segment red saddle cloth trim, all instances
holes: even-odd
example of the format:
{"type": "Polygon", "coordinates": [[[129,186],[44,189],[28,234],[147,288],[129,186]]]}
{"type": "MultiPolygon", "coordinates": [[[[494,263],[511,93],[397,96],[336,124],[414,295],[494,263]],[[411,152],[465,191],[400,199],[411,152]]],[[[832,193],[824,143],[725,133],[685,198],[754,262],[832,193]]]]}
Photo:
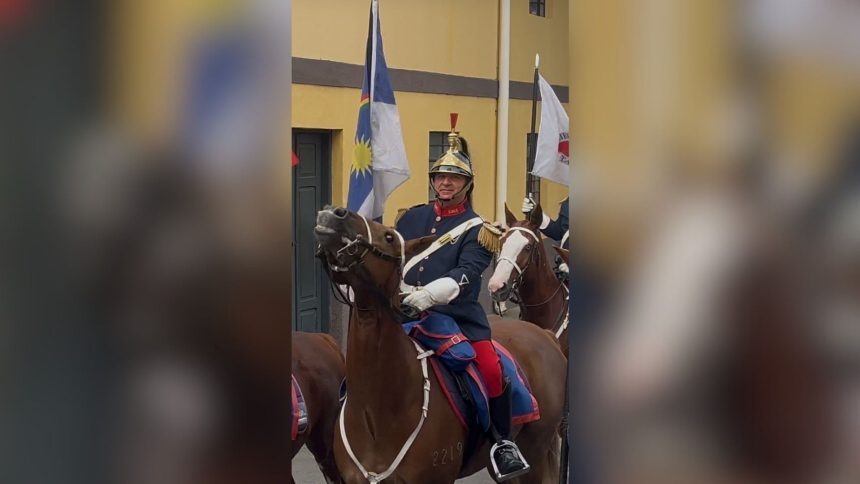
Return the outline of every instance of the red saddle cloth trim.
{"type": "Polygon", "coordinates": [[[300,414],[299,395],[301,395],[301,390],[297,381],[294,375],[291,375],[292,384],[291,385],[291,398],[292,406],[291,404],[292,415],[291,436],[291,440],[296,441],[298,434],[299,420],[300,414]]]}
{"type": "MultiPolygon", "coordinates": [[[[516,374],[514,376],[528,392],[533,411],[512,417],[512,424],[516,425],[530,423],[540,419],[540,411],[538,403],[519,364],[510,352],[497,341],[492,341],[498,351],[503,353],[514,365],[516,374]]],[[[451,393],[452,389],[447,386],[448,378],[442,374],[449,372],[442,368],[442,364],[434,357],[429,358],[430,365],[436,377],[440,387],[456,417],[465,430],[469,431],[470,427],[466,421],[466,417],[456,403],[460,398],[455,396],[451,393]]],[[[486,401],[490,401],[488,391],[475,363],[469,365],[465,371],[472,380],[478,383],[478,387],[486,401]]]]}
{"type": "Polygon", "coordinates": [[[512,417],[512,425],[523,424],[539,420],[540,418],[540,410],[538,404],[535,398],[534,393],[531,389],[527,379],[523,373],[519,363],[507,349],[497,341],[493,340],[493,343],[497,350],[502,353],[514,363],[516,372],[516,376],[521,383],[527,390],[533,406],[533,411],[529,413],[512,417]]]}
{"type": "Polygon", "coordinates": [[[467,340],[463,334],[455,334],[439,347],[435,352],[437,355],[445,353],[449,348],[459,343],[467,340]]]}
{"type": "Polygon", "coordinates": [[[429,359],[433,371],[436,375],[437,381],[456,417],[464,429],[468,431],[469,427],[466,422],[464,415],[461,412],[459,407],[454,403],[455,401],[454,396],[449,391],[448,385],[444,383],[444,377],[442,373],[443,370],[439,367],[440,363],[434,358],[429,359]]]}

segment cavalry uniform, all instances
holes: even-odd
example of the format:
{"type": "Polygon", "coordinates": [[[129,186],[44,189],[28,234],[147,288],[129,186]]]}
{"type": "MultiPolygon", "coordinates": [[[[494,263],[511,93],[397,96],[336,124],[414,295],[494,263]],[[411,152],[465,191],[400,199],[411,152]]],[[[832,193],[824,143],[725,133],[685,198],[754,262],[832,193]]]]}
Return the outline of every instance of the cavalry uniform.
{"type": "Polygon", "coordinates": [[[491,450],[491,461],[498,481],[508,480],[528,472],[529,468],[515,443],[510,440],[511,424],[511,394],[510,383],[504,379],[500,360],[491,341],[491,331],[485,312],[478,302],[482,274],[492,261],[492,254],[500,249],[500,231],[477,216],[471,207],[471,193],[474,187],[472,166],[464,142],[454,130],[456,117],[452,114],[452,132],[448,135],[449,149],[432,166],[429,173],[430,183],[437,197],[434,202],[413,207],[400,213],[395,223],[397,231],[407,240],[430,235],[438,236],[432,245],[406,263],[401,288],[406,295],[402,303],[419,311],[437,312],[450,316],[458,325],[463,334],[471,341],[476,354],[475,362],[487,386],[491,421],[489,436],[495,444],[491,450]],[[443,199],[437,190],[433,179],[439,176],[439,187],[444,187],[453,180],[466,180],[460,191],[443,199]]]}
{"type": "MultiPolygon", "coordinates": [[[[569,198],[565,198],[561,204],[558,216],[555,220],[549,220],[546,224],[542,223],[540,229],[543,234],[552,239],[561,242],[562,247],[566,248],[568,240],[566,236],[569,232],[569,198]]],[[[548,217],[543,220],[547,221],[548,217]]]]}
{"type": "MultiPolygon", "coordinates": [[[[542,233],[546,236],[560,243],[562,247],[567,248],[568,243],[569,225],[569,196],[561,202],[558,217],[553,221],[544,211],[542,214],[542,220],[539,227],[542,233]]],[[[523,200],[522,212],[527,215],[535,208],[536,203],[528,197],[523,200]]]]}
{"type": "MultiPolygon", "coordinates": [[[[490,230],[482,220],[455,238],[445,243],[438,249],[423,257],[402,276],[405,284],[419,288],[433,281],[443,278],[452,278],[459,288],[458,295],[447,304],[433,306],[432,310],[449,316],[455,320],[466,337],[475,342],[490,339],[489,323],[483,308],[478,302],[481,285],[481,276],[492,260],[492,252],[479,243],[479,232],[490,230]]],[[[450,208],[442,208],[439,202],[416,206],[403,213],[396,224],[396,228],[406,240],[429,235],[444,237],[453,229],[478,217],[465,199],[461,204],[450,208]]]]}

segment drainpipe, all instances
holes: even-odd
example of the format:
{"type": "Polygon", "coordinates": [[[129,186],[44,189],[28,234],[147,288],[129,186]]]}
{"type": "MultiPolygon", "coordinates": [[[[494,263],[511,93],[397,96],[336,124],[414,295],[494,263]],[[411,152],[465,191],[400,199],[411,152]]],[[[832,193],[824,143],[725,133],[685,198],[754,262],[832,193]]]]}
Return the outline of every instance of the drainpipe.
{"type": "Polygon", "coordinates": [[[505,221],[504,209],[507,191],[508,153],[508,119],[509,97],[510,23],[510,0],[499,0],[500,10],[498,76],[499,86],[497,104],[497,144],[496,151],[497,155],[496,172],[496,196],[495,221],[505,221]]]}

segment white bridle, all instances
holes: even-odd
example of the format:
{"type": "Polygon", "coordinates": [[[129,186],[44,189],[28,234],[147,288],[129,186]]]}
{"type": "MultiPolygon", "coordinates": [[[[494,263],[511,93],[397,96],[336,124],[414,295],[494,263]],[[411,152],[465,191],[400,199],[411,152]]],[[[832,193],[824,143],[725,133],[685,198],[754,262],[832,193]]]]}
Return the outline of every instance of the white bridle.
{"type": "MultiPolygon", "coordinates": [[[[539,244],[540,240],[538,236],[531,230],[524,227],[512,227],[506,230],[509,232],[522,232],[527,234],[534,240],[535,244],[539,244]]],[[[517,272],[521,276],[524,270],[517,264],[515,259],[511,259],[510,257],[503,256],[499,256],[497,260],[499,262],[497,263],[506,262],[510,263],[517,272]]],[[[515,256],[520,254],[518,252],[515,256]]]]}

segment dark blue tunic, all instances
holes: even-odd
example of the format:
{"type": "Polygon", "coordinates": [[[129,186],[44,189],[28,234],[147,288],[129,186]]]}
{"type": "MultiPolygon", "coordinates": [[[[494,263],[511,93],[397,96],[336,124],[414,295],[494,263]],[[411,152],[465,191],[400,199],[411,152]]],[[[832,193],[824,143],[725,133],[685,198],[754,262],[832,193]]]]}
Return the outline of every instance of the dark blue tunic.
{"type": "Polygon", "coordinates": [[[558,216],[555,220],[552,220],[548,226],[540,231],[548,237],[556,241],[560,241],[563,236],[569,229],[569,220],[568,216],[569,212],[569,198],[566,198],[561,204],[558,216]]]}
{"type": "MultiPolygon", "coordinates": [[[[481,286],[481,275],[492,261],[492,254],[477,241],[481,224],[468,230],[452,243],[446,244],[412,267],[404,277],[406,283],[415,286],[423,286],[439,278],[450,277],[460,285],[460,291],[457,297],[447,305],[432,306],[429,310],[449,315],[457,322],[465,336],[473,341],[490,340],[489,324],[482,306],[477,302],[481,286]]],[[[406,240],[432,235],[441,236],[462,223],[477,216],[468,203],[457,213],[450,213],[444,210],[438,215],[434,209],[434,203],[410,208],[396,224],[396,228],[406,240]]]]}

